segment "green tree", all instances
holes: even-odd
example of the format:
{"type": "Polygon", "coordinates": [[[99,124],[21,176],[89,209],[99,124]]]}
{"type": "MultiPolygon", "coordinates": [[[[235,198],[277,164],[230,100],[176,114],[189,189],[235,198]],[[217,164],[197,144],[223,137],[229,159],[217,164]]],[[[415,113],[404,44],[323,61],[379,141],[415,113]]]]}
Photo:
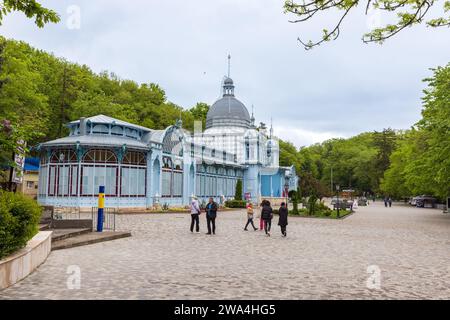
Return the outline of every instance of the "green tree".
{"type": "Polygon", "coordinates": [[[55,11],[45,8],[41,4],[34,0],[2,0],[0,4],[0,24],[1,26],[4,17],[8,14],[13,11],[18,11],[22,12],[29,18],[34,18],[36,25],[41,28],[47,23],[51,22],[56,23],[60,21],[60,17],[55,11]]]}
{"type": "Polygon", "coordinates": [[[450,63],[445,67],[440,67],[433,70],[433,77],[425,79],[428,84],[428,88],[424,90],[422,118],[413,129],[406,133],[398,148],[391,155],[391,165],[384,175],[381,187],[383,191],[402,196],[407,196],[421,194],[431,194],[443,199],[450,194],[450,75],[450,63]]]}
{"type": "Polygon", "coordinates": [[[242,180],[239,179],[236,183],[235,196],[235,200],[242,201],[242,197],[243,189],[242,180]]]}
{"type": "Polygon", "coordinates": [[[341,25],[350,11],[354,12],[359,4],[363,5],[367,16],[372,10],[376,10],[397,15],[397,20],[393,23],[374,29],[363,35],[362,39],[364,43],[368,43],[372,42],[381,43],[387,39],[392,37],[404,29],[423,22],[430,27],[442,27],[450,25],[450,1],[446,0],[442,2],[442,13],[440,17],[425,20],[425,16],[429,13],[430,8],[439,6],[436,1],[420,0],[366,0],[362,3],[358,0],[317,0],[307,1],[285,0],[284,7],[285,12],[295,17],[289,22],[298,23],[308,21],[320,13],[324,14],[335,9],[341,12],[341,16],[333,27],[329,28],[323,28],[320,40],[314,42],[310,40],[306,41],[298,38],[298,41],[308,50],[325,42],[337,39],[341,32],[341,25]]]}
{"type": "Polygon", "coordinates": [[[194,119],[194,121],[201,121],[202,123],[202,128],[205,128],[206,126],[206,120],[207,114],[210,108],[211,107],[207,104],[202,102],[198,102],[194,107],[189,110],[192,115],[194,119]]]}

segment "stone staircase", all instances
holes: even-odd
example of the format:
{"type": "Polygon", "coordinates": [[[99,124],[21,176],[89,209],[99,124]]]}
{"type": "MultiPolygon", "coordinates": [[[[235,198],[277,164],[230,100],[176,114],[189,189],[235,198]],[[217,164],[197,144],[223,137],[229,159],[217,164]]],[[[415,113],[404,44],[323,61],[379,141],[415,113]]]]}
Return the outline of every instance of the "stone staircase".
{"type": "Polygon", "coordinates": [[[59,220],[48,219],[48,217],[44,217],[39,224],[39,231],[52,231],[52,251],[88,245],[96,243],[119,239],[132,236],[130,232],[105,231],[103,232],[93,232],[92,223],[92,219],[81,219],[59,220]]]}
{"type": "Polygon", "coordinates": [[[88,245],[101,242],[110,241],[123,238],[130,237],[132,233],[128,232],[107,231],[101,232],[93,232],[88,229],[75,229],[71,230],[66,230],[62,233],[59,229],[57,234],[54,239],[52,236],[52,251],[56,250],[67,249],[75,247],[88,245]]]}

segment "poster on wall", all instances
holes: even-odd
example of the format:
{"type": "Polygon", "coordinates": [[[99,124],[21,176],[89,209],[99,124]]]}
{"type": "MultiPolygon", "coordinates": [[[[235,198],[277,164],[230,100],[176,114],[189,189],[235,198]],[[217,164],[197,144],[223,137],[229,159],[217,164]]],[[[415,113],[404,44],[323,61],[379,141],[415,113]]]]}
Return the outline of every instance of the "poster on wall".
{"type": "Polygon", "coordinates": [[[13,183],[20,184],[23,182],[23,175],[25,160],[25,152],[26,142],[22,140],[18,140],[18,146],[15,154],[14,155],[14,159],[15,167],[13,168],[12,181],[13,183]]]}
{"type": "Polygon", "coordinates": [[[246,192],[244,196],[246,201],[247,201],[251,200],[251,193],[250,192],[246,192]]]}

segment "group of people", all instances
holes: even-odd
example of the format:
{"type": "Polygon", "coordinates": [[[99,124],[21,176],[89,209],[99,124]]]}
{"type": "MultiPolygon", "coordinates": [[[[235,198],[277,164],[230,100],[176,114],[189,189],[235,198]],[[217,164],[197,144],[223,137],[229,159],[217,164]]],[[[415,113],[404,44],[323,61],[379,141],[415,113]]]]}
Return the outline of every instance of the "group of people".
{"type": "Polygon", "coordinates": [[[384,199],[384,203],[385,207],[389,207],[387,206],[391,207],[392,205],[392,198],[390,197],[385,197],[384,199]]]}
{"type": "MultiPolygon", "coordinates": [[[[259,230],[264,230],[266,235],[270,237],[270,234],[273,216],[273,210],[269,201],[264,199],[260,205],[260,216],[259,214],[260,221],[259,230]]],[[[218,205],[213,198],[210,198],[204,210],[206,214],[207,228],[208,230],[207,235],[214,235],[216,228],[215,222],[217,215],[218,205]]],[[[199,217],[202,211],[197,197],[193,196],[191,204],[191,220],[190,231],[194,233],[194,226],[196,232],[200,232],[199,221],[200,221],[199,217]]],[[[283,202],[279,210],[279,217],[278,224],[281,229],[282,237],[287,237],[288,213],[288,209],[285,202],[283,202]]],[[[247,203],[247,221],[244,230],[248,232],[248,226],[251,225],[255,231],[259,229],[254,225],[254,218],[255,212],[252,203],[247,203]]]]}
{"type": "MultiPolygon", "coordinates": [[[[260,211],[259,220],[260,218],[259,230],[264,230],[267,236],[271,236],[270,235],[271,228],[273,216],[273,210],[269,201],[264,199],[260,205],[260,211]]],[[[286,238],[287,234],[286,230],[288,223],[288,210],[286,205],[283,201],[279,210],[279,219],[278,224],[281,229],[282,236],[286,238]]],[[[251,223],[251,225],[255,231],[259,229],[254,225],[254,211],[252,203],[247,203],[247,222],[244,228],[245,231],[248,231],[248,227],[251,223]]]]}
{"type": "MultiPolygon", "coordinates": [[[[209,198],[209,201],[205,208],[208,232],[206,233],[209,235],[214,235],[216,228],[215,222],[217,215],[218,205],[213,198],[209,198]]],[[[191,222],[190,231],[193,232],[195,227],[196,232],[200,232],[199,221],[199,217],[202,211],[197,197],[193,197],[191,204],[191,222]]]]}

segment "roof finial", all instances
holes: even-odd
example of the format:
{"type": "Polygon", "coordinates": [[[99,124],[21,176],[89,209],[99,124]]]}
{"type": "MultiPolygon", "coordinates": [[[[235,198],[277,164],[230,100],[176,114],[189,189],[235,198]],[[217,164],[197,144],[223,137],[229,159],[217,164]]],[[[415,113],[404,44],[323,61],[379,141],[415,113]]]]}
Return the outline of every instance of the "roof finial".
{"type": "Polygon", "coordinates": [[[230,68],[231,60],[231,56],[232,55],[228,54],[228,78],[230,78],[230,68]]]}
{"type": "Polygon", "coordinates": [[[254,105],[252,103],[252,111],[251,120],[251,124],[254,128],[255,124],[254,109],[254,105]]]}
{"type": "Polygon", "coordinates": [[[270,139],[274,138],[273,137],[273,119],[271,116],[271,120],[270,135],[270,139]]]}

